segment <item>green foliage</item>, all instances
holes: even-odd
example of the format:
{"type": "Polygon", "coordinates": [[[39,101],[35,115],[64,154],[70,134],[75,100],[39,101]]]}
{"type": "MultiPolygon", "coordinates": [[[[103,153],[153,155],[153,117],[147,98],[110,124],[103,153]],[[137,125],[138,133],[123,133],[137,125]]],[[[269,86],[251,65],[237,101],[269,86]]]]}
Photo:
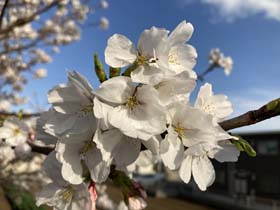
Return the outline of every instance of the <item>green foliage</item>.
{"type": "Polygon", "coordinates": [[[237,148],[239,150],[242,152],[246,152],[248,156],[254,157],[256,156],[256,152],[252,146],[244,139],[240,136],[236,135],[234,136],[238,138],[238,140],[234,140],[233,138],[232,142],[237,148]]]}
{"type": "Polygon", "coordinates": [[[10,183],[6,183],[8,184],[2,185],[5,190],[5,195],[7,198],[13,210],[46,210],[46,208],[42,207],[38,207],[37,208],[35,199],[31,193],[16,186],[10,183]]]}

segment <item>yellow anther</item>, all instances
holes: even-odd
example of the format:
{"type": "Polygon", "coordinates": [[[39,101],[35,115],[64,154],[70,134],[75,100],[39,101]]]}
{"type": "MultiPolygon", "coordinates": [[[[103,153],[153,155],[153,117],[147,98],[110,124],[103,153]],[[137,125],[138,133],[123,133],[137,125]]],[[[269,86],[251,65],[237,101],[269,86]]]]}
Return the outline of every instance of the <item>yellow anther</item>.
{"type": "Polygon", "coordinates": [[[63,200],[65,202],[70,202],[72,198],[73,194],[73,191],[71,187],[68,187],[68,188],[64,190],[59,193],[59,198],[63,200]]]}
{"type": "Polygon", "coordinates": [[[175,52],[171,52],[168,56],[168,61],[170,64],[177,65],[181,65],[180,61],[179,63],[178,54],[175,52]]]}
{"type": "Polygon", "coordinates": [[[13,129],[14,135],[19,135],[21,132],[22,131],[18,128],[15,128],[13,129]]]}
{"type": "Polygon", "coordinates": [[[128,100],[126,104],[132,111],[139,103],[136,98],[136,96],[131,96],[128,100]]]}
{"type": "Polygon", "coordinates": [[[187,129],[183,127],[179,124],[177,124],[174,128],[175,132],[180,136],[178,137],[183,137],[184,135],[184,133],[187,129]]]}

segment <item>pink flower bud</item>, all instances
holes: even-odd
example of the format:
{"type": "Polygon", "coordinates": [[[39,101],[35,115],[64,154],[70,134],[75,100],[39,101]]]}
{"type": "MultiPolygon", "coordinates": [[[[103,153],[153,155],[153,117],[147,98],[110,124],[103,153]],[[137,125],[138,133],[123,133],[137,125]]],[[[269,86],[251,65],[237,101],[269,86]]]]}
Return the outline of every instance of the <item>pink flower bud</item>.
{"type": "Polygon", "coordinates": [[[95,184],[94,182],[91,182],[88,188],[90,194],[90,198],[92,203],[92,209],[90,210],[96,210],[96,203],[97,197],[97,193],[96,189],[95,184]]]}

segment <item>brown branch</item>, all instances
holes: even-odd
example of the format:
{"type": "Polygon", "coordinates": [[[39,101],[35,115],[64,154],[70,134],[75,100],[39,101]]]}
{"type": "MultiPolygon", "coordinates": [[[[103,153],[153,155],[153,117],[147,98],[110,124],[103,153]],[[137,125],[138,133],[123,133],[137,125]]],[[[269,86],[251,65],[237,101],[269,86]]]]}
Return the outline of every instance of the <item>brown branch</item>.
{"type": "Polygon", "coordinates": [[[47,155],[52,152],[55,148],[54,147],[46,146],[42,146],[36,145],[30,142],[28,142],[28,143],[32,150],[32,152],[34,152],[47,155]]]}
{"type": "Polygon", "coordinates": [[[5,0],[4,4],[1,11],[0,18],[0,30],[2,28],[2,24],[4,17],[6,8],[7,8],[9,0],[5,0]]]}
{"type": "Polygon", "coordinates": [[[19,116],[23,118],[37,117],[40,116],[40,113],[34,113],[30,114],[24,113],[23,114],[11,112],[0,112],[0,118],[2,118],[14,116],[19,116]]]}
{"type": "Polygon", "coordinates": [[[279,98],[272,101],[267,104],[256,110],[253,110],[241,115],[231,119],[221,122],[220,125],[224,130],[229,130],[237,128],[255,124],[257,123],[280,115],[280,98],[279,98]]]}

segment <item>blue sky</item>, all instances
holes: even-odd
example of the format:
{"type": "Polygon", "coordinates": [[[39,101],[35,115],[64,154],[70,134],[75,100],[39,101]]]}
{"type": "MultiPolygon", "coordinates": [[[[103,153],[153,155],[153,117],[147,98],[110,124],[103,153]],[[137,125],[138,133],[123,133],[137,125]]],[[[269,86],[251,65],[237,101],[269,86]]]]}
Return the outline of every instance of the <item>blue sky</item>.
{"type": "MultiPolygon", "coordinates": [[[[218,47],[223,51],[225,55],[230,55],[234,61],[233,73],[227,78],[221,70],[217,70],[206,77],[206,81],[213,84],[215,93],[223,93],[228,95],[233,104],[235,111],[233,116],[258,107],[272,99],[279,97],[280,89],[280,21],[269,13],[270,6],[261,10],[254,5],[247,5],[241,13],[234,11],[224,10],[226,5],[222,5],[222,10],[220,5],[212,4],[210,0],[143,0],[139,1],[125,0],[109,0],[110,7],[105,11],[101,11],[90,17],[91,21],[97,20],[102,16],[106,16],[110,21],[109,31],[102,31],[97,28],[85,28],[82,33],[82,37],[80,41],[69,46],[62,48],[60,53],[54,56],[54,62],[45,66],[48,70],[48,77],[42,80],[30,81],[23,94],[33,98],[36,93],[40,106],[47,106],[47,90],[60,83],[66,82],[66,69],[77,70],[88,78],[94,87],[98,87],[98,82],[93,72],[93,66],[92,57],[94,52],[98,52],[103,62],[104,60],[103,54],[108,38],[115,33],[124,34],[136,43],[140,34],[143,30],[152,26],[162,27],[172,30],[181,20],[187,20],[194,25],[195,31],[190,42],[197,50],[198,58],[195,71],[199,73],[205,70],[208,64],[207,56],[211,48],[218,47]],[[227,13],[221,11],[229,11],[227,13]]],[[[280,128],[280,120],[274,119],[244,130],[263,130],[280,128]]],[[[203,83],[198,82],[198,87],[203,83]]]]}

